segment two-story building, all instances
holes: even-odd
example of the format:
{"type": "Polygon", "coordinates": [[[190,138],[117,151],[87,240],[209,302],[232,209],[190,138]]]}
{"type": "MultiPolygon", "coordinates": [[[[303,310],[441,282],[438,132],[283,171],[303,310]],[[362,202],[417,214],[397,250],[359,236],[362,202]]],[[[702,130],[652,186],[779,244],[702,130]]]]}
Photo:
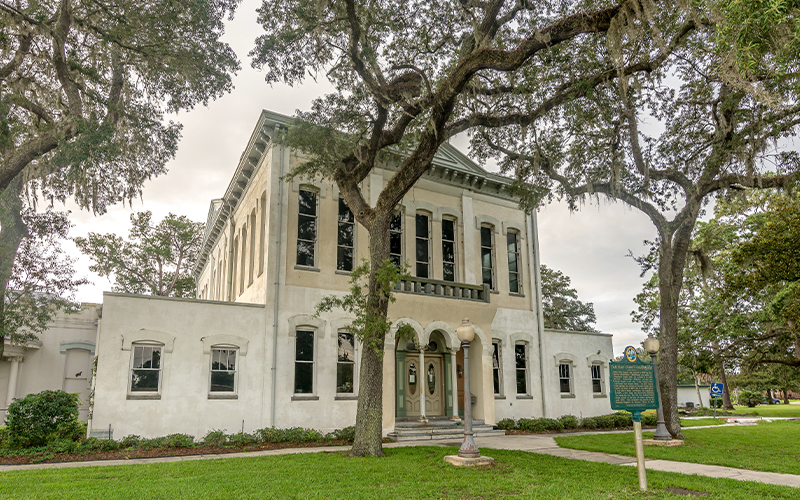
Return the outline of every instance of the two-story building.
{"type": "MultiPolygon", "coordinates": [[[[286,177],[304,158],[273,139],[290,118],[263,110],[223,196],[211,202],[200,258],[195,269],[199,297],[190,300],[106,293],[98,332],[94,406],[91,426],[95,431],[154,436],[180,431],[201,436],[211,429],[251,431],[258,428],[302,426],[326,430],[354,425],[359,387],[360,343],[348,329],[353,319],[340,310],[315,316],[315,307],[324,296],[347,293],[351,271],[368,255],[368,234],[356,221],[334,183],[328,180],[286,177]]],[[[469,365],[474,418],[491,425],[503,418],[608,414],[607,361],[612,358],[611,335],[543,329],[536,215],[522,212],[506,178],[487,172],[450,145],[443,145],[428,172],[403,199],[392,222],[390,240],[392,259],[408,263],[412,278],[396,284],[396,301],[389,306],[390,320],[412,326],[416,336],[413,343],[389,333],[383,350],[383,432],[390,433],[399,421],[456,418],[464,413],[464,359],[455,329],[467,316],[476,328],[469,365]]],[[[395,171],[390,163],[372,172],[361,187],[372,205],[395,171]]]]}

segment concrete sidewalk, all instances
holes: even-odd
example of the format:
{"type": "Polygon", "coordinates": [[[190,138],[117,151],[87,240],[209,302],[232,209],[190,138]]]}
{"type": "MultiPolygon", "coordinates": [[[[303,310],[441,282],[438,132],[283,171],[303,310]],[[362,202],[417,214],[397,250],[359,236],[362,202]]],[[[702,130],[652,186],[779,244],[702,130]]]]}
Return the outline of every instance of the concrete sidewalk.
{"type": "MultiPolygon", "coordinates": [[[[516,435],[476,438],[476,444],[491,457],[491,449],[514,450],[562,457],[572,459],[626,466],[637,466],[635,457],[568,449],[559,447],[553,438],[554,434],[543,435],[516,435]]],[[[0,472],[18,470],[51,469],[100,466],[163,463],[215,459],[268,456],[302,453],[335,452],[347,451],[349,446],[329,446],[331,447],[293,448],[252,452],[135,459],[17,465],[0,466],[0,472]]],[[[785,486],[800,487],[800,475],[753,471],[720,466],[662,460],[648,460],[646,462],[646,469],[660,471],[757,482],[785,486]]],[[[385,449],[406,446],[460,446],[461,440],[446,440],[440,441],[427,440],[384,444],[385,449]]]]}

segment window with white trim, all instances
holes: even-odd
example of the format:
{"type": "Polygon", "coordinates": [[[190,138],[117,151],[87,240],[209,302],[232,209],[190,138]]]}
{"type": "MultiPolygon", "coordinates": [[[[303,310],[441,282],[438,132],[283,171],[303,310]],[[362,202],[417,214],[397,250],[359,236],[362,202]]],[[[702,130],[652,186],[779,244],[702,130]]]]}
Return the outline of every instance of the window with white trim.
{"type": "Polygon", "coordinates": [[[494,231],[491,226],[481,226],[480,231],[480,253],[482,273],[482,283],[488,285],[490,290],[495,290],[494,267],[493,245],[494,231]]]}
{"type": "Polygon", "coordinates": [[[430,278],[430,217],[423,213],[417,213],[415,217],[416,235],[415,249],[416,267],[416,276],[420,278],[430,278]]]}
{"type": "Polygon", "coordinates": [[[232,347],[214,347],[211,352],[211,364],[209,393],[236,393],[237,391],[237,349],[232,347]]]}
{"type": "Polygon", "coordinates": [[[317,236],[317,195],[315,192],[301,189],[298,196],[298,218],[297,241],[297,250],[296,263],[298,266],[311,267],[315,267],[315,255],[317,236]]]}
{"type": "Polygon", "coordinates": [[[567,363],[560,363],[559,366],[559,385],[561,394],[572,394],[571,364],[567,363]]]}
{"type": "Polygon", "coordinates": [[[349,272],[353,270],[355,255],[354,238],[355,240],[355,226],[354,215],[347,205],[343,197],[340,197],[338,204],[338,224],[337,247],[337,270],[349,272]]]}
{"type": "Polygon", "coordinates": [[[443,281],[456,282],[456,221],[452,219],[442,219],[442,250],[443,272],[443,281]]]}
{"type": "Polygon", "coordinates": [[[528,394],[528,367],[527,344],[523,343],[518,343],[514,345],[515,351],[515,362],[516,380],[517,394],[528,394]]]}
{"type": "Polygon", "coordinates": [[[397,212],[391,218],[389,227],[390,237],[390,259],[398,268],[402,268],[403,260],[403,215],[401,212],[397,212]]]}
{"type": "Polygon", "coordinates": [[[132,347],[132,359],[130,381],[130,393],[160,393],[161,373],[162,365],[161,361],[162,355],[162,346],[158,345],[138,345],[134,344],[132,347]]]}
{"type": "Polygon", "coordinates": [[[591,365],[592,392],[595,394],[603,394],[604,392],[603,388],[602,373],[602,364],[596,363],[591,365]]]}
{"type": "Polygon", "coordinates": [[[314,390],[314,330],[298,330],[296,333],[295,344],[296,342],[295,371],[294,394],[313,394],[314,390]]]}
{"type": "Polygon", "coordinates": [[[493,348],[492,353],[493,384],[495,395],[502,395],[502,390],[503,386],[502,381],[501,345],[498,340],[492,343],[493,348]]]}
{"type": "Polygon", "coordinates": [[[340,394],[353,394],[355,386],[355,339],[354,335],[346,332],[338,332],[337,369],[337,381],[336,392],[340,394]]]}
{"type": "Polygon", "coordinates": [[[509,290],[513,293],[522,293],[522,289],[521,282],[519,278],[520,266],[519,237],[518,233],[508,230],[507,235],[508,269],[509,273],[509,290]]]}

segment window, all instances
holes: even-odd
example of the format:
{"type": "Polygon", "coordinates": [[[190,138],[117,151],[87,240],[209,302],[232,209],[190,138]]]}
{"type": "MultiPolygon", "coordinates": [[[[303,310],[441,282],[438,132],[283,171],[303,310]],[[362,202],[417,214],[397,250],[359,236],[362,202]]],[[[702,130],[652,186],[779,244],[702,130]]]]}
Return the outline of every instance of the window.
{"type": "Polygon", "coordinates": [[[571,385],[570,368],[570,364],[566,363],[560,363],[559,366],[559,370],[560,392],[563,394],[572,394],[571,385]]]}
{"type": "Polygon", "coordinates": [[[211,354],[211,365],[210,388],[211,393],[223,392],[224,393],[235,393],[237,389],[236,384],[237,380],[236,371],[236,364],[237,350],[233,348],[213,348],[211,354]]]}
{"type": "Polygon", "coordinates": [[[442,249],[443,271],[443,280],[452,282],[456,281],[456,242],[455,234],[456,222],[451,219],[442,219],[442,249]]]}
{"type": "Polygon", "coordinates": [[[315,267],[315,250],[317,231],[317,196],[315,192],[304,190],[299,190],[299,208],[298,223],[297,246],[297,257],[296,264],[299,266],[315,267]]]}
{"type": "Polygon", "coordinates": [[[516,379],[517,394],[528,394],[527,380],[528,378],[527,369],[527,350],[525,344],[515,344],[516,379]]]}
{"type": "Polygon", "coordinates": [[[296,331],[296,338],[295,377],[294,392],[297,394],[313,394],[314,378],[314,331],[296,331]]]}
{"type": "Polygon", "coordinates": [[[234,246],[233,257],[231,265],[231,274],[232,274],[230,283],[231,283],[230,287],[231,299],[232,301],[238,295],[236,292],[238,252],[239,252],[239,236],[237,235],[234,239],[234,246]]]}
{"type": "Polygon", "coordinates": [[[263,193],[260,202],[260,242],[259,249],[260,247],[259,258],[259,270],[258,272],[259,276],[263,273],[264,269],[265,246],[266,236],[266,193],[263,193]]]}
{"type": "Polygon", "coordinates": [[[248,266],[248,286],[252,285],[254,280],[254,269],[256,249],[256,211],[254,207],[249,218],[250,236],[249,250],[250,250],[248,266]]]}
{"type": "Polygon", "coordinates": [[[424,214],[416,214],[416,276],[420,278],[429,278],[430,258],[430,238],[429,217],[424,214]]]}
{"type": "Polygon", "coordinates": [[[132,393],[137,392],[151,392],[156,393],[160,391],[160,381],[162,346],[140,345],[133,345],[133,360],[131,372],[131,381],[130,390],[132,393]]]}
{"type": "Polygon", "coordinates": [[[500,351],[500,342],[493,342],[493,348],[492,361],[493,373],[494,395],[502,395],[502,375],[500,351]]]}
{"type": "Polygon", "coordinates": [[[517,232],[507,231],[507,238],[508,266],[509,274],[509,290],[513,293],[522,293],[521,284],[519,278],[520,255],[519,252],[518,236],[517,232]]]}
{"type": "Polygon", "coordinates": [[[495,289],[493,257],[493,228],[486,226],[482,226],[480,230],[480,252],[481,256],[482,278],[483,284],[487,284],[491,290],[495,289]]]}
{"type": "Polygon", "coordinates": [[[355,343],[353,335],[345,332],[338,332],[337,380],[336,393],[354,393],[354,377],[355,355],[355,343]]]}
{"type": "Polygon", "coordinates": [[[337,270],[349,272],[353,270],[354,254],[354,235],[355,227],[354,216],[343,198],[339,198],[338,209],[338,226],[337,249],[337,270]]]}
{"type": "Polygon", "coordinates": [[[244,226],[241,231],[241,249],[240,262],[239,285],[239,293],[241,294],[245,289],[246,260],[247,248],[247,228],[248,227],[244,226]]]}
{"type": "Polygon", "coordinates": [[[599,364],[591,364],[592,389],[593,393],[598,394],[603,394],[602,373],[602,366],[599,364]]]}
{"type": "Polygon", "coordinates": [[[402,229],[403,225],[402,222],[403,214],[398,212],[393,215],[391,220],[389,229],[390,233],[390,260],[399,268],[401,268],[403,263],[402,254],[402,229]]]}

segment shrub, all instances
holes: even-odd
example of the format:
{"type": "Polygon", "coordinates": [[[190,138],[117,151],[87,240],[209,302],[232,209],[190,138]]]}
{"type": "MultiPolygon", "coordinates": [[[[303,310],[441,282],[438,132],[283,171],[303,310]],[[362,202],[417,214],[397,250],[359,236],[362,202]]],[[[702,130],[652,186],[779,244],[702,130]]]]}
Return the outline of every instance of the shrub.
{"type": "Polygon", "coordinates": [[[246,433],[238,432],[240,433],[228,435],[227,438],[228,444],[235,447],[240,446],[245,446],[253,444],[257,442],[256,436],[246,433]]]}
{"type": "Polygon", "coordinates": [[[63,391],[52,391],[48,390],[35,394],[31,394],[21,399],[15,400],[7,409],[7,427],[11,444],[20,447],[42,446],[55,439],[81,439],[85,436],[80,434],[78,415],[79,398],[77,394],[70,394],[63,391]]]}
{"type": "Polygon", "coordinates": [[[184,434],[171,434],[162,438],[162,446],[176,448],[185,448],[194,447],[194,437],[190,435],[184,434]]]}
{"type": "Polygon", "coordinates": [[[8,429],[4,426],[0,426],[0,450],[7,448],[10,446],[8,429]]]}
{"type": "Polygon", "coordinates": [[[586,429],[609,429],[629,427],[632,426],[632,415],[620,412],[618,413],[593,417],[582,418],[580,427],[586,429]]]}
{"type": "Polygon", "coordinates": [[[203,444],[210,446],[216,446],[221,447],[227,445],[228,437],[224,431],[218,430],[212,430],[214,431],[209,431],[203,439],[203,444]]]}
{"type": "Polygon", "coordinates": [[[536,420],[534,419],[522,418],[517,421],[517,429],[524,431],[536,431],[536,420]]]}
{"type": "Polygon", "coordinates": [[[335,430],[328,436],[333,440],[343,440],[351,442],[355,439],[355,426],[350,426],[342,429],[335,430]]]}
{"type": "Polygon", "coordinates": [[[511,430],[515,429],[516,425],[514,420],[506,418],[499,421],[497,424],[498,429],[505,430],[511,430]]]}
{"type": "Polygon", "coordinates": [[[120,443],[113,440],[101,439],[90,437],[85,441],[85,447],[88,451],[93,452],[100,452],[115,451],[120,448],[120,443]]]}
{"type": "Polygon", "coordinates": [[[762,401],[762,395],[756,392],[746,391],[748,390],[743,390],[739,392],[738,400],[739,404],[750,407],[754,407],[762,401]]]}
{"type": "Polygon", "coordinates": [[[543,430],[550,431],[554,431],[559,432],[564,430],[564,426],[559,420],[547,418],[538,419],[541,423],[543,430]]]}
{"type": "Polygon", "coordinates": [[[564,429],[577,429],[579,426],[579,421],[575,416],[571,415],[563,415],[558,419],[561,423],[564,429]]]}
{"type": "Polygon", "coordinates": [[[651,426],[656,426],[657,424],[657,416],[656,414],[648,413],[643,413],[641,417],[642,417],[642,425],[651,426]]]}
{"type": "Polygon", "coordinates": [[[121,439],[119,443],[122,448],[135,448],[139,446],[142,440],[141,436],[137,435],[128,435],[121,439]]]}

